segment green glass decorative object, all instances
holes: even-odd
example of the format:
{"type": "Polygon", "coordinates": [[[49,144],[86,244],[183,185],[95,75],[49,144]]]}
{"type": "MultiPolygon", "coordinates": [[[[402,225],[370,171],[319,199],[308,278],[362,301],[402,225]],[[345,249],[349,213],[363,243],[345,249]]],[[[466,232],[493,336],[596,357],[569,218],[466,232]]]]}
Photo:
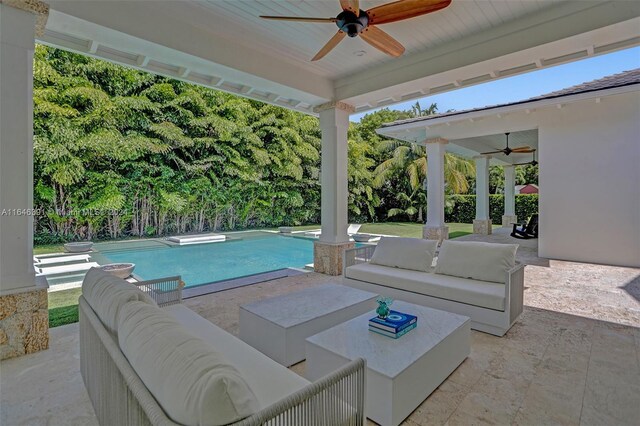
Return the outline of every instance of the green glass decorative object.
{"type": "Polygon", "coordinates": [[[390,310],[389,306],[390,307],[393,302],[393,299],[387,297],[383,297],[381,296],[376,299],[377,302],[379,306],[377,307],[376,312],[379,318],[384,319],[388,317],[390,310]]]}

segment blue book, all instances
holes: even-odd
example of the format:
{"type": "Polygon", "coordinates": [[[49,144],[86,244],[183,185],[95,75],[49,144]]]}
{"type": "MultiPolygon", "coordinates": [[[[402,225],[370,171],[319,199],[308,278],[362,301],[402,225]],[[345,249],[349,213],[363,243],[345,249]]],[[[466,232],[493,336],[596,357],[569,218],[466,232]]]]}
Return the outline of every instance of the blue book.
{"type": "Polygon", "coordinates": [[[415,322],[414,322],[397,333],[393,333],[374,327],[370,325],[369,328],[370,331],[377,333],[390,338],[396,339],[404,335],[413,329],[417,327],[417,323],[415,322]]]}
{"type": "Polygon", "coordinates": [[[417,322],[417,317],[409,314],[402,313],[397,311],[391,310],[389,314],[386,319],[382,319],[376,316],[370,319],[369,322],[370,325],[383,330],[393,333],[397,333],[406,327],[417,322]]]}

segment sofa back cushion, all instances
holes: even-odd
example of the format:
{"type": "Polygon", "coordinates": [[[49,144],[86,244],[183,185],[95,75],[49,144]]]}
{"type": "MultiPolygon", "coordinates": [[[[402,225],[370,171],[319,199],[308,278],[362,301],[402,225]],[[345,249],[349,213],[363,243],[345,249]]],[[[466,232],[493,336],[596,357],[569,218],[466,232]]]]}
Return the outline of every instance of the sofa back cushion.
{"type": "Polygon", "coordinates": [[[507,272],[515,266],[515,257],[518,246],[517,244],[503,244],[479,242],[455,241],[445,240],[441,245],[434,273],[491,282],[505,283],[507,272]]]}
{"type": "Polygon", "coordinates": [[[140,301],[153,306],[157,306],[154,300],[135,286],[120,278],[114,276],[98,268],[91,268],[87,273],[83,281],[82,288],[82,294],[106,328],[112,333],[117,334],[117,322],[120,309],[126,303],[132,301],[140,301]]]}
{"type": "Polygon", "coordinates": [[[142,302],[129,302],[122,308],[118,328],[118,340],[120,348],[135,371],[169,417],[179,424],[204,426],[225,425],[242,419],[260,410],[257,399],[238,370],[228,363],[222,354],[214,349],[211,345],[189,333],[178,321],[161,309],[142,302]]]}
{"type": "Polygon", "coordinates": [[[371,264],[428,272],[430,271],[434,255],[437,248],[438,241],[412,238],[381,237],[370,261],[371,264]]]}

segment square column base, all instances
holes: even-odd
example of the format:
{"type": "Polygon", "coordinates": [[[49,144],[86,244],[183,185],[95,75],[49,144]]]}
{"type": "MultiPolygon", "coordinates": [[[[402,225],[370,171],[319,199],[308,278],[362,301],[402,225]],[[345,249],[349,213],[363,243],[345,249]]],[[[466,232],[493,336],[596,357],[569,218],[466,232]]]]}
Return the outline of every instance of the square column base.
{"type": "Polygon", "coordinates": [[[517,223],[517,216],[515,215],[503,215],[502,218],[502,227],[508,228],[512,228],[512,224],[517,223]]]}
{"type": "Polygon", "coordinates": [[[39,285],[30,287],[23,290],[14,290],[0,295],[0,360],[16,357],[48,349],[49,345],[49,326],[47,285],[45,280],[44,286],[39,285]]]}
{"type": "Polygon", "coordinates": [[[317,241],[314,241],[314,271],[316,272],[334,276],[341,275],[343,271],[343,258],[344,250],[354,248],[356,243],[352,242],[338,243],[329,243],[317,241]]]}
{"type": "Polygon", "coordinates": [[[488,235],[492,234],[492,222],[490,219],[486,220],[482,220],[474,219],[473,224],[473,233],[475,234],[488,235]]]}
{"type": "Polygon", "coordinates": [[[433,226],[425,225],[423,228],[423,239],[443,241],[442,240],[449,238],[449,226],[433,226]]]}

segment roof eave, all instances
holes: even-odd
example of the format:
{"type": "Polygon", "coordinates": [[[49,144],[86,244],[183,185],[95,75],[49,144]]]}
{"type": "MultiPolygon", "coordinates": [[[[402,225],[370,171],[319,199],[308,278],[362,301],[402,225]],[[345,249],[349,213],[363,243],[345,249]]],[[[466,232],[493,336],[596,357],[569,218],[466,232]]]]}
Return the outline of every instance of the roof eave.
{"type": "Polygon", "coordinates": [[[569,104],[591,99],[599,98],[637,91],[640,91],[640,83],[636,83],[628,85],[610,88],[543,99],[514,104],[491,107],[485,109],[441,117],[427,118],[423,120],[407,123],[382,127],[376,130],[378,134],[403,140],[403,138],[394,135],[398,133],[423,128],[427,128],[441,124],[452,124],[458,121],[483,118],[491,115],[511,113],[548,107],[560,104],[569,104]]]}

